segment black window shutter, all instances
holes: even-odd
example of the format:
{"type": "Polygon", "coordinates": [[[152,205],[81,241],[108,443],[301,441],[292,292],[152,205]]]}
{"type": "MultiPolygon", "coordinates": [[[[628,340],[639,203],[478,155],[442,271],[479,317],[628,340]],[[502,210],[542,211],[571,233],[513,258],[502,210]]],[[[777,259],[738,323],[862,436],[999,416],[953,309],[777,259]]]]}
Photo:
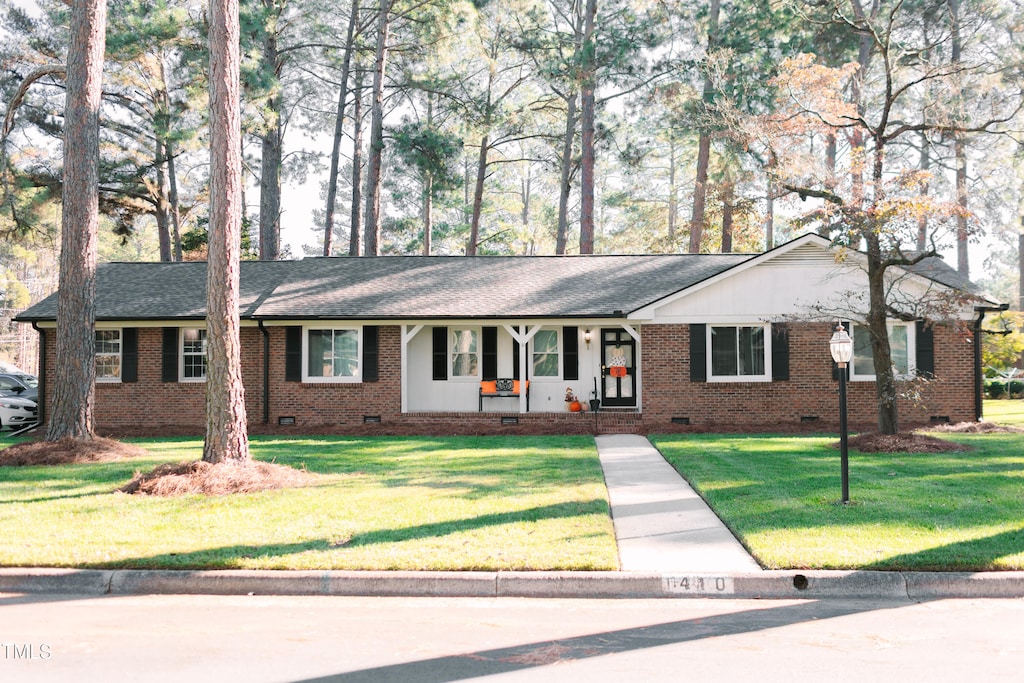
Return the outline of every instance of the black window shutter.
{"type": "Polygon", "coordinates": [[[434,327],[432,340],[433,342],[433,380],[438,381],[444,381],[448,379],[447,337],[447,327],[434,327]]]}
{"type": "Polygon", "coordinates": [[[786,324],[775,323],[771,325],[772,341],[772,377],[773,381],[786,381],[790,379],[789,368],[789,330],[786,324]]]}
{"type": "Polygon", "coordinates": [[[178,378],[178,338],[179,330],[175,327],[163,327],[162,344],[162,382],[177,382],[178,378]]]}
{"type": "Polygon", "coordinates": [[[368,325],[363,327],[362,352],[362,364],[361,373],[363,382],[377,382],[379,378],[379,327],[368,325]]]}
{"type": "Polygon", "coordinates": [[[285,328],[285,381],[292,382],[301,382],[302,378],[302,340],[303,328],[300,326],[289,326],[285,328]]]}
{"type": "Polygon", "coordinates": [[[482,380],[492,380],[497,379],[498,369],[497,327],[482,327],[482,380]]]}
{"type": "MultiPolygon", "coordinates": [[[[514,339],[513,342],[513,379],[521,379],[520,356],[520,345],[518,341],[514,339]]],[[[517,334],[520,332],[519,327],[514,328],[517,334]]]]}
{"type": "Polygon", "coordinates": [[[916,359],[917,375],[924,377],[933,377],[935,372],[934,353],[934,335],[932,326],[927,326],[923,320],[918,320],[916,323],[916,359]]]}
{"type": "Polygon", "coordinates": [[[124,383],[134,383],[138,381],[138,332],[137,328],[123,328],[121,333],[122,337],[122,354],[121,381],[124,383]]]}
{"type": "Polygon", "coordinates": [[[706,324],[689,324],[690,348],[690,380],[694,382],[705,382],[707,378],[706,331],[706,324]]]}
{"type": "Polygon", "coordinates": [[[579,350],[578,327],[574,326],[565,326],[563,329],[563,344],[564,348],[563,359],[563,378],[566,380],[579,380],[579,350]]]}

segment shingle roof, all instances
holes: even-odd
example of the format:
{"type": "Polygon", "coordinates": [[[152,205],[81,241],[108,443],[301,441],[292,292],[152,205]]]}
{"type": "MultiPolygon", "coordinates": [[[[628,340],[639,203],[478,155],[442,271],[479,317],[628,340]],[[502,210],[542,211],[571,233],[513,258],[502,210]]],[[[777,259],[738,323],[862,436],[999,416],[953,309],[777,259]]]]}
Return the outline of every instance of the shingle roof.
{"type": "MultiPolygon", "coordinates": [[[[931,256],[911,266],[905,266],[905,269],[915,274],[932,280],[952,288],[980,295],[982,291],[979,286],[967,279],[941,257],[931,256]]],[[[908,256],[913,257],[914,253],[908,256]]]]}
{"type": "MultiPolygon", "coordinates": [[[[359,319],[501,318],[518,317],[607,317],[627,313],[744,262],[751,255],[729,254],[721,255],[680,255],[532,257],[334,257],[272,262],[242,262],[240,317],[304,319],[331,318],[359,319]]],[[[97,320],[165,320],[179,318],[201,319],[205,316],[206,264],[201,262],[167,263],[102,263],[97,270],[97,320]]],[[[56,319],[56,294],[25,311],[18,319],[26,322],[56,319]]]]}
{"type": "MultiPolygon", "coordinates": [[[[619,317],[677,293],[758,256],[747,254],[668,255],[425,257],[413,256],[309,258],[297,261],[241,262],[240,316],[244,319],[406,319],[619,317]]],[[[162,263],[102,263],[97,270],[96,320],[146,320],[203,319],[206,311],[206,264],[202,262],[162,263]]],[[[975,293],[976,287],[939,259],[927,259],[907,270],[954,288],[975,293]]],[[[56,298],[53,294],[16,318],[24,322],[56,320],[56,298]]]]}
{"type": "MultiPolygon", "coordinates": [[[[206,312],[206,262],[119,262],[100,264],[97,269],[96,316],[98,320],[164,320],[173,318],[204,319],[206,312]]],[[[253,311],[267,294],[271,292],[287,273],[289,262],[244,262],[240,287],[240,310],[242,317],[251,317],[253,311]]],[[[57,295],[53,294],[27,310],[18,317],[26,321],[56,320],[57,295]]]]}

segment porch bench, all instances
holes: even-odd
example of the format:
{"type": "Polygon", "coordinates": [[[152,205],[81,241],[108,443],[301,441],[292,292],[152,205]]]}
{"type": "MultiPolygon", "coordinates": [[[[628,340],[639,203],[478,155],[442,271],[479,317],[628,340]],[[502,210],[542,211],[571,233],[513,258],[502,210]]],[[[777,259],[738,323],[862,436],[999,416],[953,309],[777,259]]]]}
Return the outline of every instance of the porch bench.
{"type": "Polygon", "coordinates": [[[529,379],[521,384],[520,380],[516,380],[507,378],[501,378],[494,380],[480,381],[478,413],[483,411],[483,398],[519,398],[521,394],[521,389],[525,388],[527,412],[529,409],[529,379]]]}

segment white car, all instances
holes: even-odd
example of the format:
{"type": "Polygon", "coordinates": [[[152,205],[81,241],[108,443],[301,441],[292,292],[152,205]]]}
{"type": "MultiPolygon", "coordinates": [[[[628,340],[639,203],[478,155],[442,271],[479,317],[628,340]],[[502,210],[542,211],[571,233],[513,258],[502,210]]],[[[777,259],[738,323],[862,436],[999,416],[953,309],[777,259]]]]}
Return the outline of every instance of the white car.
{"type": "Polygon", "coordinates": [[[7,429],[17,429],[38,423],[38,408],[36,402],[12,396],[0,396],[0,430],[7,429]]]}

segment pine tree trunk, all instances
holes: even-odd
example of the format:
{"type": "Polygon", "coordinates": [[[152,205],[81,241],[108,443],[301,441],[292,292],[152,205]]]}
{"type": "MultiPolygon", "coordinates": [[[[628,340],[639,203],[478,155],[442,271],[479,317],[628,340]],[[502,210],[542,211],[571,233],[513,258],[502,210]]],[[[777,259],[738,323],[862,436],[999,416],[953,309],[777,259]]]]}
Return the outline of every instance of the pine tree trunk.
{"type": "Polygon", "coordinates": [[[596,0],[587,0],[584,23],[582,79],[581,86],[581,191],[580,254],[594,254],[594,209],[595,157],[594,142],[595,130],[596,48],[594,38],[594,29],[596,14],[596,0]]]}
{"type": "Polygon", "coordinates": [[[344,55],[336,116],[328,182],[324,237],[323,256],[331,256],[334,228],[334,216],[337,193],[340,150],[343,137],[343,125],[352,57],[355,47],[354,43],[355,31],[359,14],[359,0],[353,0],[350,9],[350,14],[344,55]]]}
{"type": "Polygon", "coordinates": [[[180,210],[177,186],[175,160],[175,150],[171,137],[170,97],[168,91],[168,83],[166,73],[165,54],[161,52],[157,61],[159,70],[160,88],[159,93],[160,107],[166,114],[165,124],[159,133],[157,144],[159,152],[166,162],[166,169],[168,186],[167,195],[169,207],[170,224],[169,229],[172,248],[172,260],[180,262],[182,258],[181,236],[180,229],[180,210]]]}
{"type": "MultiPolygon", "coordinates": [[[[957,215],[957,271],[963,278],[969,279],[968,229],[967,156],[965,133],[958,130],[955,134],[954,148],[955,160],[955,179],[957,202],[961,210],[957,215]]],[[[960,0],[948,0],[952,24],[951,31],[951,61],[953,73],[959,72],[962,50],[962,41],[960,29],[960,0]]]]}
{"type": "Polygon", "coordinates": [[[372,103],[370,145],[366,183],[366,201],[364,227],[365,253],[370,256],[379,255],[380,243],[381,176],[382,172],[383,138],[383,100],[384,78],[386,66],[388,37],[390,24],[390,11],[392,0],[380,0],[372,103]]]}
{"type": "Polygon", "coordinates": [[[707,187],[708,169],[710,161],[710,135],[702,132],[699,137],[696,176],[694,188],[693,205],[690,228],[688,252],[692,254],[700,254],[704,222],[707,187]]]}
{"type": "MultiPolygon", "coordinates": [[[[928,218],[923,211],[921,215],[918,219],[918,226],[916,244],[917,251],[924,251],[927,249],[928,233],[928,218]]],[[[922,173],[927,174],[930,170],[930,159],[928,142],[926,134],[921,133],[921,150],[919,164],[919,168],[922,173]]],[[[920,193],[923,198],[928,196],[929,190],[929,183],[924,182],[921,187],[920,193]]]]}
{"type": "Polygon", "coordinates": [[[178,262],[182,261],[183,256],[182,251],[180,223],[180,210],[176,177],[176,169],[174,156],[176,152],[171,142],[167,141],[165,145],[165,155],[168,161],[169,193],[169,198],[171,214],[171,225],[173,248],[173,259],[178,262]]]}
{"type": "Polygon", "coordinates": [[[350,209],[350,231],[349,256],[360,256],[362,243],[362,166],[363,128],[363,107],[362,103],[363,83],[363,70],[358,68],[355,82],[353,116],[354,121],[353,138],[352,183],[350,209]]]}
{"type": "MultiPolygon", "coordinates": [[[[423,223],[423,255],[428,256],[431,254],[432,244],[432,223],[433,201],[433,172],[427,171],[424,175],[423,200],[423,207],[422,211],[423,223]]],[[[433,96],[427,92],[427,127],[432,129],[434,124],[433,117],[433,96]]]]}
{"type": "Polygon", "coordinates": [[[238,0],[210,0],[210,139],[211,161],[209,241],[207,288],[207,359],[206,402],[207,424],[202,460],[213,463],[227,462],[244,463],[250,462],[241,364],[239,302],[240,243],[242,223],[242,199],[238,0]]]}
{"type": "Polygon", "coordinates": [[[66,85],[62,219],[62,238],[58,298],[56,348],[52,404],[46,440],[55,441],[64,438],[92,439],[94,435],[94,398],[95,364],[94,339],[98,214],[99,114],[105,44],[106,0],[83,1],[72,4],[66,85]]]}
{"type": "Polygon", "coordinates": [[[530,213],[532,194],[532,168],[529,161],[527,165],[525,177],[521,178],[521,223],[523,235],[530,235],[529,246],[527,250],[527,255],[533,255],[535,250],[535,241],[530,226],[531,217],[530,213]]]}
{"type": "MultiPolygon", "coordinates": [[[[281,168],[283,156],[281,120],[282,112],[282,99],[279,88],[275,87],[266,103],[268,120],[266,129],[261,138],[260,219],[260,260],[280,260],[281,168]]],[[[276,80],[279,63],[276,35],[270,30],[265,40],[263,57],[264,67],[271,70],[276,80]]]]}
{"type": "MultiPolygon", "coordinates": [[[[711,136],[706,130],[710,122],[704,121],[698,143],[698,152],[692,211],[690,224],[689,253],[694,254],[700,253],[704,227],[708,172],[710,163],[711,136]]],[[[708,40],[707,51],[709,55],[716,48],[719,28],[720,0],[711,0],[708,21],[708,40]]],[[[704,108],[706,117],[713,101],[713,83],[709,75],[704,81],[703,98],[704,108]]]]}
{"type": "Polygon", "coordinates": [[[561,161],[560,189],[558,213],[558,223],[556,237],[556,255],[562,255],[566,254],[568,225],[568,208],[571,186],[572,157],[576,127],[577,110],[576,93],[571,93],[567,99],[567,107],[566,124],[561,161]]]}
{"type": "Polygon", "coordinates": [[[472,212],[469,238],[466,247],[465,256],[475,256],[477,252],[477,244],[479,240],[479,230],[482,207],[482,200],[487,168],[487,159],[489,148],[489,136],[485,133],[481,140],[477,167],[477,171],[472,204],[472,212]]]}
{"type": "Polygon", "coordinates": [[[677,165],[676,155],[677,153],[677,143],[674,134],[670,136],[669,145],[669,183],[667,207],[667,225],[669,242],[673,244],[676,237],[678,210],[677,165]]]}
{"type": "Polygon", "coordinates": [[[430,256],[432,247],[432,207],[433,179],[432,174],[428,172],[425,176],[424,180],[423,197],[423,256],[430,256]]]}
{"type": "Polygon", "coordinates": [[[777,157],[773,152],[768,162],[766,205],[764,224],[765,248],[766,251],[774,248],[774,204],[776,189],[774,170],[777,166],[777,157]]]}
{"type": "MultiPolygon", "coordinates": [[[[866,155],[864,130],[859,126],[854,126],[850,137],[851,157],[850,165],[851,170],[852,195],[854,206],[863,207],[866,200],[863,187],[864,183],[862,171],[865,166],[866,155]]],[[[862,93],[862,83],[868,74],[872,55],[873,37],[870,32],[865,31],[859,36],[858,67],[850,83],[851,101],[856,108],[859,116],[864,117],[866,107],[862,93]]],[[[853,0],[851,4],[853,8],[855,17],[859,22],[867,22],[860,0],[853,0]]],[[[881,151],[876,149],[874,153],[877,159],[881,151]]]]}
{"type": "Polygon", "coordinates": [[[168,262],[173,260],[171,234],[170,205],[168,197],[170,192],[166,160],[163,153],[164,149],[162,141],[158,139],[156,143],[156,155],[154,161],[157,177],[155,218],[157,225],[160,260],[168,262]]]}
{"type": "Polygon", "coordinates": [[[732,183],[727,181],[723,184],[722,193],[723,197],[722,202],[722,230],[721,253],[731,253],[733,248],[733,234],[734,196],[732,183]]]}

